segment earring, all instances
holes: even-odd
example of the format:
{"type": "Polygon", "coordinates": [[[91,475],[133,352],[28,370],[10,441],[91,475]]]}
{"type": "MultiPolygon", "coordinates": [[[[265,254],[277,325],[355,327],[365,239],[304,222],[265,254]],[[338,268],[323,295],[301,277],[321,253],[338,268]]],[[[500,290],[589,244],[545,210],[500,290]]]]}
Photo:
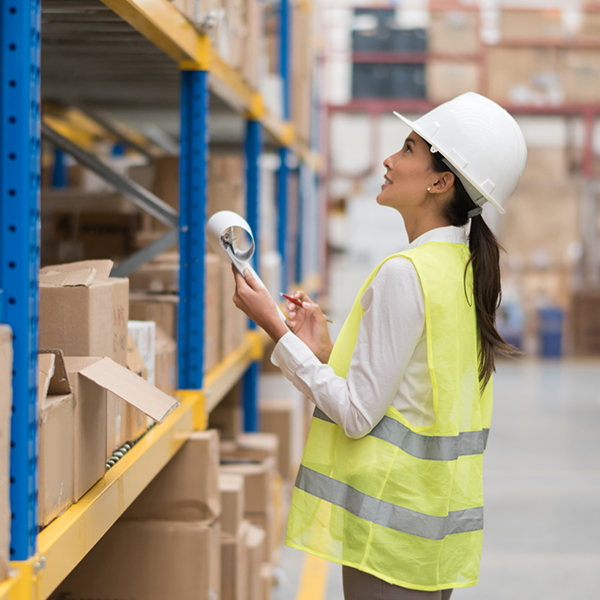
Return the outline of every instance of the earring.
{"type": "Polygon", "coordinates": [[[431,187],[428,187],[427,190],[429,192],[431,192],[431,187]]]}

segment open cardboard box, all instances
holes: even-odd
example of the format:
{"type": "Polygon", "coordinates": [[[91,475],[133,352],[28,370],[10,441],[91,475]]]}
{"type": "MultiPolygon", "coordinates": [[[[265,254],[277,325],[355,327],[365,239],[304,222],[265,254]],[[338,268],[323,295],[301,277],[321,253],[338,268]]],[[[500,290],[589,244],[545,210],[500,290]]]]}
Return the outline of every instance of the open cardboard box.
{"type": "Polygon", "coordinates": [[[56,350],[41,353],[38,358],[38,419],[39,453],[38,471],[39,475],[38,508],[38,519],[40,526],[44,527],[61,514],[73,503],[74,463],[74,400],[61,351],[56,350]]]}
{"type": "Polygon", "coordinates": [[[63,498],[58,497],[55,488],[65,497],[70,494],[69,500],[78,501],[105,473],[106,453],[106,401],[109,392],[149,416],[153,421],[162,422],[167,415],[179,405],[178,401],[162,392],[134,373],[109,358],[79,357],[63,358],[61,350],[42,350],[40,354],[40,473],[40,522],[44,525],[48,523],[68,506],[63,498]],[[48,416],[57,412],[60,408],[64,414],[58,415],[56,420],[50,420],[48,416]]]}

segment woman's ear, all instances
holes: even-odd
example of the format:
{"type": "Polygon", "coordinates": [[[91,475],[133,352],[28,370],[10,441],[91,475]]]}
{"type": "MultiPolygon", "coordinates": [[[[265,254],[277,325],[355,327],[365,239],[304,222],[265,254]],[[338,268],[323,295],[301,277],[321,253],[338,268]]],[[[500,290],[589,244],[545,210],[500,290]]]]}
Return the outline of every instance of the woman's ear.
{"type": "Polygon", "coordinates": [[[452,187],[454,183],[455,179],[455,175],[451,172],[448,171],[441,174],[431,189],[432,192],[443,193],[449,191],[452,187]]]}

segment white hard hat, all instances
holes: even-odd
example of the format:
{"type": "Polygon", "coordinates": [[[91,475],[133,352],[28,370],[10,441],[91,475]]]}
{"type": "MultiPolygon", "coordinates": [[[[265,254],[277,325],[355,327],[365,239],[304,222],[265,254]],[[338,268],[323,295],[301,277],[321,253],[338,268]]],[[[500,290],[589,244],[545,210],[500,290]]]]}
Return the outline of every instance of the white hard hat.
{"type": "Polygon", "coordinates": [[[480,207],[488,200],[500,213],[505,213],[504,207],[514,192],[524,171],[527,158],[527,150],[523,134],[513,117],[496,103],[476,93],[469,92],[439,106],[413,122],[396,112],[393,113],[432,146],[432,152],[440,152],[451,170],[458,176],[472,200],[480,207]]]}

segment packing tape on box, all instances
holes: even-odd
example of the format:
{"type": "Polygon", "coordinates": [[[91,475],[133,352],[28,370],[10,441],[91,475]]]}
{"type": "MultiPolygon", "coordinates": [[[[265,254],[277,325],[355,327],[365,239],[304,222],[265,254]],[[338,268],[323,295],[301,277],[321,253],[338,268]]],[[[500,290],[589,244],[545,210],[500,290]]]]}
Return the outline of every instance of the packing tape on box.
{"type": "MultiPolygon", "coordinates": [[[[206,232],[207,238],[213,249],[223,260],[231,262],[242,275],[245,269],[249,269],[261,287],[266,287],[250,263],[255,250],[254,236],[246,220],[236,213],[231,211],[221,211],[214,214],[207,223],[206,232]],[[239,249],[235,243],[234,230],[237,226],[248,234],[250,243],[249,247],[245,249],[239,249]]],[[[286,317],[277,305],[278,314],[285,324],[286,317]]]]}

